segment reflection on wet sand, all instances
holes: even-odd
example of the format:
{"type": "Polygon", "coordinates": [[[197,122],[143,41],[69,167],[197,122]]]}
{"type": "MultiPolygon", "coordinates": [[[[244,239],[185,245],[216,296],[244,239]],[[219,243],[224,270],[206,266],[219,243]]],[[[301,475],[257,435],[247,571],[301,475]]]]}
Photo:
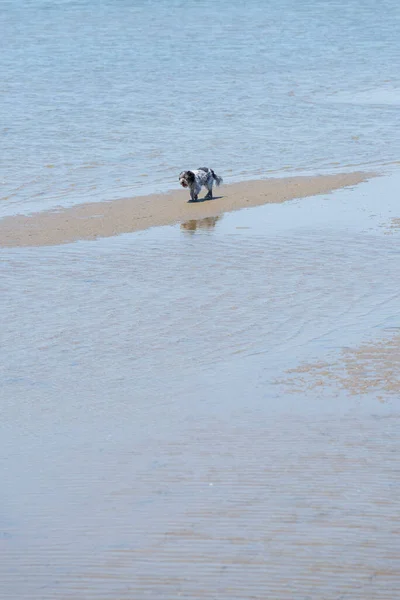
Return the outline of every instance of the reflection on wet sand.
{"type": "Polygon", "coordinates": [[[298,367],[287,371],[288,378],[279,382],[289,385],[289,392],[303,392],[307,390],[326,389],[327,384],[339,386],[354,395],[379,392],[380,396],[388,394],[400,395],[400,333],[389,338],[364,344],[357,348],[346,348],[342,351],[339,359],[332,362],[323,361],[303,364],[298,367]]]}
{"type": "Polygon", "coordinates": [[[221,216],[215,216],[213,217],[208,217],[201,219],[193,219],[185,222],[181,224],[181,229],[187,232],[192,234],[199,230],[210,230],[214,229],[217,223],[221,218],[221,216]]]}

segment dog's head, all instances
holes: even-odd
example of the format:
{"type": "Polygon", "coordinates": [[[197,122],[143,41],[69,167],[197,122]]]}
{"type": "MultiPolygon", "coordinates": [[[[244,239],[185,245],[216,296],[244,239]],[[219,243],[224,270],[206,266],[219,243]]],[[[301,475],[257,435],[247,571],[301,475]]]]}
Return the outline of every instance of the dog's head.
{"type": "Polygon", "coordinates": [[[191,171],[184,171],[180,173],[179,178],[179,182],[181,186],[185,188],[189,187],[193,184],[195,180],[195,176],[193,172],[191,171]]]}

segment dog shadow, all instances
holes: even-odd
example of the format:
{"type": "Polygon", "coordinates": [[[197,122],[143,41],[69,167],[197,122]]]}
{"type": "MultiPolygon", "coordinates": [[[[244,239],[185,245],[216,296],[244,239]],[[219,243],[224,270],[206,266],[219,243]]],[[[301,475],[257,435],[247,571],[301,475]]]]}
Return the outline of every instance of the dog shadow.
{"type": "Polygon", "coordinates": [[[216,224],[221,218],[221,216],[216,216],[214,217],[208,217],[201,219],[193,219],[188,221],[181,224],[181,229],[186,233],[193,235],[196,231],[201,230],[206,231],[210,231],[215,228],[216,224]]]}
{"type": "Polygon", "coordinates": [[[224,198],[224,196],[214,196],[211,198],[205,198],[207,197],[200,198],[196,201],[192,201],[190,198],[188,201],[188,203],[198,204],[199,203],[205,202],[212,201],[224,198]]]}

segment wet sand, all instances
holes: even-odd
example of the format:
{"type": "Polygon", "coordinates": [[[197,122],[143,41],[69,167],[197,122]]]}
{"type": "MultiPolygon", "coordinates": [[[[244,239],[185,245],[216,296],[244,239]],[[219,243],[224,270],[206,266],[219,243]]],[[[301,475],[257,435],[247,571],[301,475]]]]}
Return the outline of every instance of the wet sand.
{"type": "MultiPolygon", "coordinates": [[[[315,362],[302,364],[297,367],[287,371],[287,377],[279,382],[287,386],[287,392],[296,393],[318,389],[322,390],[332,386],[346,390],[355,396],[360,396],[370,393],[376,393],[378,399],[384,401],[387,394],[400,397],[400,334],[387,335],[380,339],[368,342],[354,348],[346,348],[331,362],[315,362]]],[[[394,327],[394,331],[398,331],[400,327],[394,327]]]]}
{"type": "Polygon", "coordinates": [[[328,193],[340,188],[355,185],[373,176],[373,173],[350,173],[309,177],[297,177],[244,182],[220,187],[213,190],[217,197],[212,201],[193,203],[187,203],[188,191],[181,190],[166,194],[157,194],[107,202],[83,204],[70,208],[36,213],[29,216],[17,215],[0,219],[0,247],[38,246],[62,244],[79,240],[89,240],[142,230],[151,227],[217,217],[224,213],[271,203],[280,203],[293,199],[328,193]]]}
{"type": "Polygon", "coordinates": [[[399,424],[400,229],[386,230],[400,215],[398,203],[400,172],[396,178],[375,178],[355,188],[339,190],[330,195],[184,222],[181,226],[154,228],[128,235],[58,246],[3,249],[1,270],[0,453],[1,508],[0,515],[0,597],[9,600],[125,600],[146,599],[291,600],[398,600],[400,587],[399,424]]]}

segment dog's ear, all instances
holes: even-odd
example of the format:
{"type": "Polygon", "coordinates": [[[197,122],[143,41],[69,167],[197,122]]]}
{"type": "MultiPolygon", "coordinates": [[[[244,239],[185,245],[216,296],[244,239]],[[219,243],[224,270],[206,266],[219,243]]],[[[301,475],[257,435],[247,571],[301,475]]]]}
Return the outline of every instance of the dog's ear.
{"type": "Polygon", "coordinates": [[[189,183],[193,183],[195,180],[195,176],[193,172],[191,171],[187,171],[186,174],[186,178],[189,183]]]}

